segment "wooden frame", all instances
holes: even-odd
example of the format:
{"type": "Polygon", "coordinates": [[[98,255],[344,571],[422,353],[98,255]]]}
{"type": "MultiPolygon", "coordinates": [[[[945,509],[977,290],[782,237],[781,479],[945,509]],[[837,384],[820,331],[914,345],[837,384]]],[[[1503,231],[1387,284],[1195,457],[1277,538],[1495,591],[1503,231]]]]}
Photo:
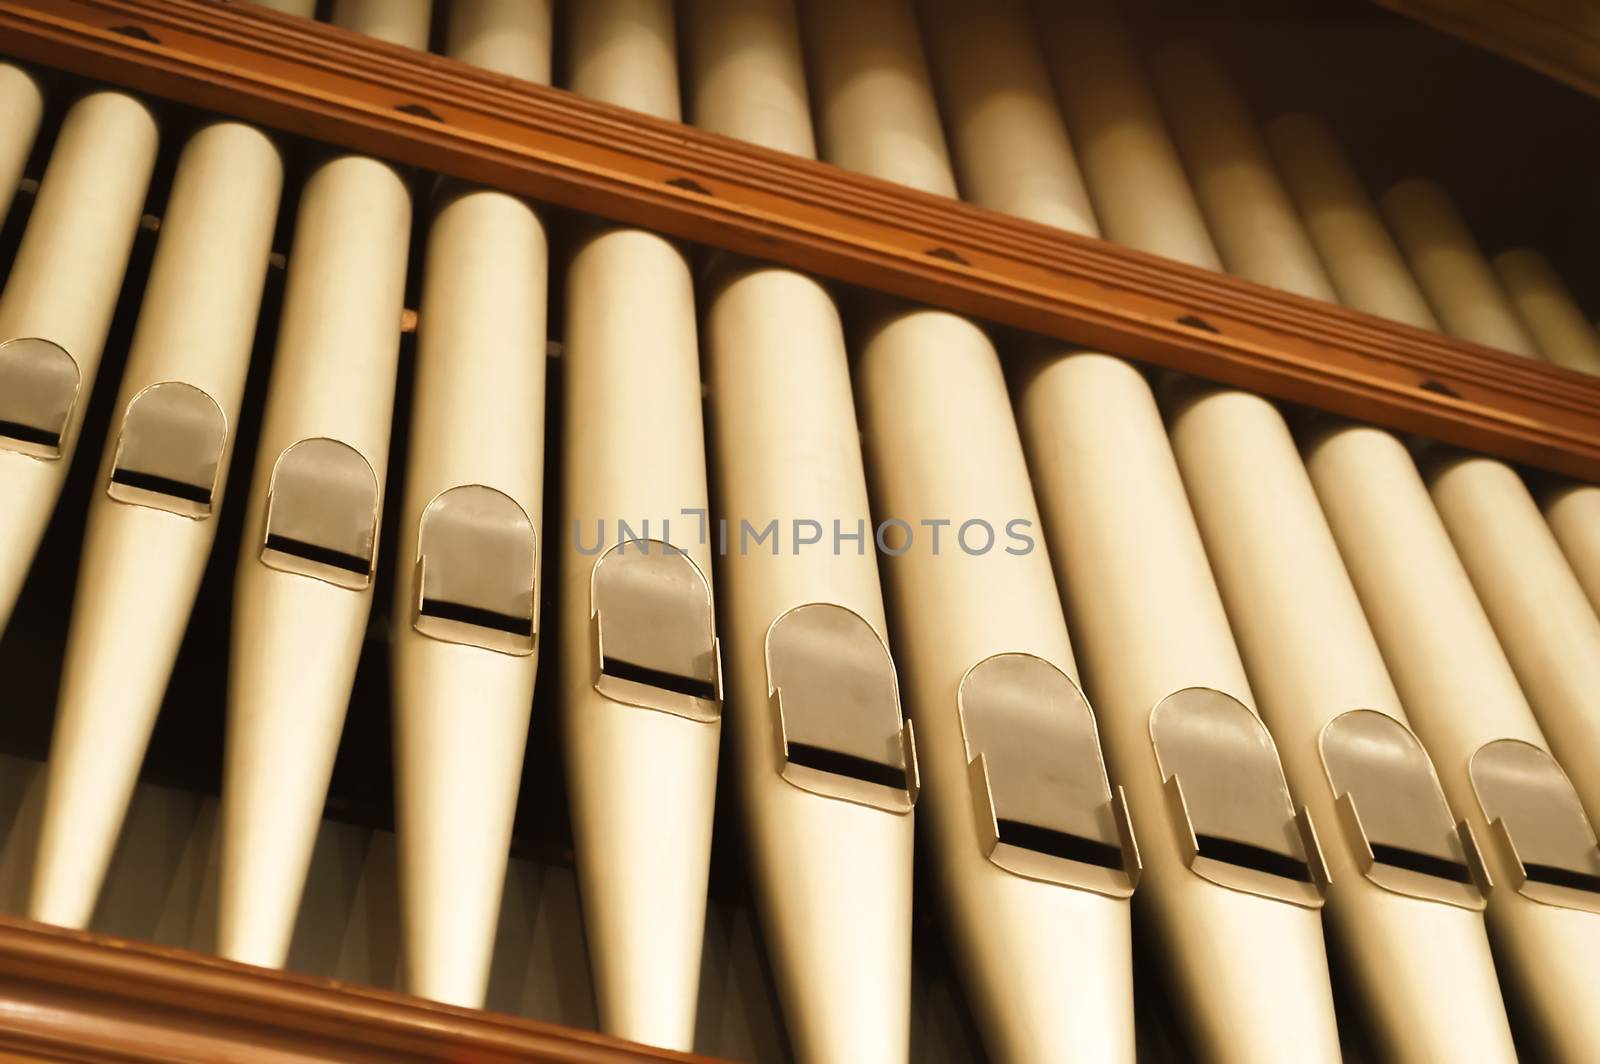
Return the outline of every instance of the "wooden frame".
{"type": "Polygon", "coordinates": [[[1600,481],[1600,379],[1539,363],[768,150],[259,8],[194,0],[0,0],[0,52],[389,159],[1042,334],[1579,478],[1600,481]]]}
{"type": "Polygon", "coordinates": [[[161,1064],[209,1064],[221,1060],[261,1059],[286,1064],[301,1061],[394,1064],[534,1060],[568,1064],[605,1064],[642,1061],[708,1061],[697,1057],[621,1041],[596,1033],[438,1004],[400,994],[248,966],[204,955],[0,917],[0,1055],[18,1054],[35,1059],[161,1064]]]}

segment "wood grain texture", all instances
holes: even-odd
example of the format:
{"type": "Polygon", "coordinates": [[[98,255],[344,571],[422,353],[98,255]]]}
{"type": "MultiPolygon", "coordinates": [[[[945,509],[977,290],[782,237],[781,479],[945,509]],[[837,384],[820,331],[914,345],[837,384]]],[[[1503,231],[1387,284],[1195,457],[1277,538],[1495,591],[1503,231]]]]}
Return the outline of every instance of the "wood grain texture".
{"type": "Polygon", "coordinates": [[[1016,327],[1583,479],[1600,480],[1600,380],[1469,344],[714,135],[247,5],[185,0],[0,0],[0,52],[382,157],[1016,327]]]}
{"type": "Polygon", "coordinates": [[[397,993],[243,965],[200,954],[0,917],[0,1055],[12,1053],[60,1060],[138,1062],[211,1062],[219,1060],[381,1062],[405,1064],[439,1061],[476,1062],[531,1060],[580,1064],[645,1061],[708,1061],[698,1057],[628,1043],[596,1033],[437,1004],[397,993]]]}

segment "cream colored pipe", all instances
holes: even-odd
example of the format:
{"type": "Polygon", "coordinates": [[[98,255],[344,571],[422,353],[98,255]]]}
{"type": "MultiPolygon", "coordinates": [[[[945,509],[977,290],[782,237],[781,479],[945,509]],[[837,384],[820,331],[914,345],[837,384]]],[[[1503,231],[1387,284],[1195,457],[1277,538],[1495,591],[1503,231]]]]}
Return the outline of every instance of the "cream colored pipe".
{"type": "Polygon", "coordinates": [[[551,78],[552,0],[451,0],[447,19],[447,52],[451,57],[473,65],[541,84],[549,84],[551,78]]]}
{"type": "MultiPolygon", "coordinates": [[[[564,366],[564,497],[560,568],[563,737],[575,849],[596,1004],[602,1029],[627,1039],[688,1050],[694,1035],[720,730],[720,680],[711,617],[711,558],[694,293],[687,263],[676,244],[638,229],[601,229],[581,239],[567,273],[564,366]],[[658,541],[653,553],[633,554],[645,567],[654,564],[678,592],[656,633],[671,631],[683,640],[669,648],[652,633],[629,633],[629,651],[674,658],[712,687],[709,697],[672,695],[657,683],[615,684],[605,665],[606,602],[615,589],[622,606],[608,614],[621,624],[644,613],[646,580],[632,590],[603,576],[608,564],[625,565],[629,553],[599,553],[623,540],[623,522],[629,537],[658,541]]],[[[672,5],[664,0],[606,0],[570,8],[571,88],[615,104],[670,118],[678,117],[672,5]]]]}
{"type": "Polygon", "coordinates": [[[912,311],[887,316],[870,331],[857,372],[867,452],[879,519],[907,522],[911,539],[908,550],[891,529],[884,541],[901,552],[888,561],[895,632],[905,670],[927,788],[924,813],[933,843],[936,870],[968,996],[990,1055],[997,1060],[1134,1060],[1129,902],[1017,874],[987,859],[973,813],[968,749],[957,693],[972,667],[997,654],[1034,654],[1076,680],[1076,665],[1039,532],[1038,518],[998,359],[979,328],[943,311],[912,311]],[[968,521],[986,521],[998,536],[986,551],[983,530],[968,521]],[[949,521],[935,550],[936,521],[949,521]]]}
{"type": "MultiPolygon", "coordinates": [[[[781,723],[773,699],[785,652],[784,627],[816,614],[855,618],[857,644],[878,655],[879,695],[855,706],[881,742],[902,727],[892,663],[882,648],[886,627],[875,552],[831,549],[833,522],[851,530],[871,521],[843,331],[829,294],[816,281],[795,272],[721,260],[706,317],[706,354],[720,520],[728,523],[730,543],[717,562],[732,692],[728,707],[741,809],[768,955],[780,990],[791,1048],[800,1061],[904,1061],[909,1053],[913,786],[894,795],[839,771],[808,779],[794,769],[784,748],[790,729],[812,723],[789,715],[826,712],[803,701],[804,687],[791,684],[781,723]],[[778,524],[769,543],[751,542],[773,520],[778,524]],[[816,522],[818,542],[800,546],[811,527],[796,522],[816,522]]],[[[696,0],[685,8],[696,120],[718,132],[809,156],[814,144],[792,0],[696,0]]],[[[857,750],[848,729],[835,727],[805,736],[834,741],[829,750],[857,750]]],[[[850,697],[851,687],[820,691],[821,697],[850,697]]],[[[845,670],[851,663],[835,659],[823,666],[845,670]]]]}
{"type": "Polygon", "coordinates": [[[536,667],[533,639],[502,646],[504,628],[467,623],[461,631],[424,633],[422,568],[431,563],[444,579],[463,579],[448,566],[480,571],[527,609],[530,635],[536,634],[534,567],[542,501],[546,256],[544,227],[527,204],[499,192],[469,191],[445,202],[432,226],[419,322],[416,383],[395,587],[393,666],[397,817],[406,986],[413,993],[471,1007],[481,1007],[487,982],[528,730],[536,667]],[[477,485],[506,499],[459,543],[418,542],[424,512],[449,503],[448,491],[480,493],[477,485]],[[484,553],[504,536],[526,546],[526,556],[508,551],[515,565],[484,553]]]}
{"type": "Polygon", "coordinates": [[[1480,842],[1494,885],[1489,896],[1488,923],[1500,974],[1511,1001],[1529,1017],[1543,1059],[1588,1060],[1600,1038],[1600,986],[1592,977],[1593,958],[1600,953],[1600,910],[1588,911],[1537,901],[1518,890],[1518,875],[1482,801],[1482,781],[1470,774],[1469,764],[1496,740],[1519,740],[1541,750],[1547,745],[1410,456],[1395,437],[1379,429],[1336,425],[1315,434],[1306,447],[1307,466],[1329,523],[1413,726],[1431,754],[1452,807],[1468,821],[1480,842]]]}
{"type": "Polygon", "coordinates": [[[1450,453],[1427,465],[1427,476],[1432,498],[1554,753],[1575,771],[1574,781],[1592,821],[1600,823],[1600,773],[1586,768],[1600,765],[1600,621],[1522,479],[1511,467],[1491,459],[1450,453]]]}
{"type": "Polygon", "coordinates": [[[1600,614],[1600,487],[1586,484],[1565,484],[1542,492],[1540,502],[1546,520],[1594,609],[1600,614]]]}
{"type": "Polygon", "coordinates": [[[90,921],[214,540],[267,270],[283,177],[280,157],[268,137],[246,125],[220,122],[191,136],[178,163],[88,518],[62,678],[29,912],[33,918],[81,928],[90,921]]]}
{"type": "MultiPolygon", "coordinates": [[[[78,378],[65,414],[49,419],[60,440],[49,455],[16,444],[12,437],[0,433],[0,632],[5,627],[68,472],[138,226],[158,148],[157,122],[143,104],[129,96],[110,91],[93,93],[74,104],[64,119],[0,300],[0,343],[36,338],[54,345],[72,361],[66,375],[78,378]]],[[[4,390],[17,395],[16,382],[8,379],[4,390]]]]}
{"type": "Polygon", "coordinates": [[[706,324],[720,519],[729,522],[729,545],[719,564],[731,687],[729,707],[741,802],[767,948],[780,990],[791,1045],[799,1060],[905,1061],[908,1054],[913,813],[808,790],[784,777],[769,683],[768,638],[777,621],[793,608],[821,602],[853,612],[883,639],[886,629],[875,554],[848,544],[836,553],[831,536],[836,522],[849,532],[871,522],[843,336],[837,313],[822,286],[802,275],[779,269],[749,268],[731,276],[712,298],[706,324]],[[773,545],[749,544],[744,523],[757,534],[773,519],[779,524],[773,545]],[[796,522],[817,522],[819,542],[801,546],[811,530],[796,522]]]}
{"type": "Polygon", "coordinates": [[[930,87],[928,69],[911,0],[879,0],[870,4],[849,0],[805,0],[804,20],[822,156],[829,162],[930,193],[953,197],[957,192],[938,112],[930,87]]]}
{"type": "Polygon", "coordinates": [[[1439,330],[1439,324],[1360,179],[1325,123],[1311,114],[1293,114],[1268,122],[1264,128],[1266,143],[1341,302],[1353,308],[1424,329],[1439,330]]]}
{"type": "Polygon", "coordinates": [[[1193,41],[1165,46],[1152,55],[1149,67],[1180,154],[1225,268],[1236,276],[1323,301],[1335,300],[1333,287],[1242,100],[1212,54],[1193,41]]]}
{"type": "MultiPolygon", "coordinates": [[[[484,1003],[537,673],[537,581],[544,458],[545,299],[548,257],[544,227],[530,205],[500,192],[446,188],[431,227],[419,314],[416,374],[395,589],[391,659],[396,762],[396,812],[406,988],[413,993],[470,1007],[484,1003]]],[[[550,46],[548,5],[469,2],[452,5],[448,26],[454,56],[531,81],[548,76],[550,46]]]]}
{"type": "Polygon", "coordinates": [[[1038,10],[1047,53],[1053,67],[1059,98],[1102,233],[1112,241],[1204,268],[1223,268],[1140,60],[1106,5],[1040,4],[1038,10]]]}
{"type": "Polygon", "coordinates": [[[334,0],[331,21],[337,25],[394,44],[417,50],[427,50],[431,13],[431,0],[334,0]]]}
{"type": "MultiPolygon", "coordinates": [[[[965,986],[990,1055],[1000,1060],[1132,1060],[1133,1052],[1129,907],[1125,896],[1110,896],[1011,866],[986,830],[998,835],[996,792],[1031,782],[1024,772],[1058,773],[1076,800],[1111,803],[1091,713],[1082,705],[1079,741],[1071,751],[1053,745],[1043,765],[994,759],[995,777],[976,782],[971,768],[1002,752],[981,747],[981,708],[962,702],[968,675],[999,662],[1030,660],[1065,684],[1077,677],[1071,647],[1041,549],[1012,535],[1037,536],[1037,516],[997,357],[980,329],[959,317],[938,311],[903,311],[880,316],[862,350],[857,379],[878,520],[907,522],[911,549],[889,561],[895,628],[927,780],[924,821],[965,986]],[[985,543],[984,527],[994,530],[996,542],[985,543]]],[[[954,187],[942,136],[921,117],[936,114],[909,5],[812,5],[812,43],[832,56],[819,88],[822,142],[834,162],[866,168],[877,176],[936,191],[954,187]]],[[[1029,687],[1029,696],[1060,711],[1041,722],[1066,728],[1069,706],[1046,702],[1043,688],[1029,687]]],[[[1051,815],[1068,813],[1058,791],[1045,792],[1051,815]]],[[[906,549],[888,526],[885,550],[906,549]]],[[[1056,859],[1025,849],[1024,858],[1048,865],[1056,859]]]]}
{"type": "Polygon", "coordinates": [[[44,98],[41,86],[26,70],[8,63],[0,63],[0,113],[6,116],[0,131],[0,220],[6,217],[30,156],[43,114],[44,98]]]}
{"type": "Polygon", "coordinates": [[[1447,332],[1462,338],[1530,359],[1542,357],[1448,193],[1435,182],[1413,178],[1394,185],[1379,198],[1380,211],[1393,232],[1433,310],[1447,332]]]}
{"type": "Polygon", "coordinates": [[[1237,1061],[1337,1060],[1340,1052],[1317,909],[1224,886],[1190,868],[1179,843],[1182,825],[1171,809],[1165,775],[1152,753],[1152,711],[1172,693],[1191,687],[1212,688],[1250,705],[1251,694],[1151,391],[1136,368],[1106,355],[1080,353],[1038,361],[1019,380],[1019,420],[1045,523],[1046,537],[1101,718],[1113,776],[1127,791],[1147,869],[1137,899],[1175,988],[1196,1051],[1203,1059],[1237,1061]]]}
{"type": "Polygon", "coordinates": [[[410,199],[403,179],[385,163],[346,155],[324,163],[310,176],[302,193],[235,586],[223,795],[218,951],[226,957],[271,966],[282,965],[287,950],[368,623],[389,438],[410,227],[410,199]],[[336,547],[349,557],[324,561],[336,547]]]}
{"type": "Polygon", "coordinates": [[[709,538],[703,534],[707,495],[693,292],[686,261],[673,243],[641,230],[605,230],[582,241],[568,269],[565,348],[564,523],[561,551],[563,716],[568,784],[584,917],[601,1027],[610,1034],[685,1050],[693,1039],[720,727],[718,717],[700,720],[613,699],[597,688],[593,576],[599,563],[592,548],[619,542],[621,521],[635,534],[683,549],[704,581],[711,576],[709,538]]]}
{"type": "Polygon", "coordinates": [[[951,131],[951,147],[964,199],[1085,235],[1098,236],[1099,230],[1068,134],[1058,110],[1051,81],[1023,0],[1002,0],[977,6],[960,0],[924,0],[921,10],[946,121],[951,131]]]}
{"type": "Polygon", "coordinates": [[[1526,328],[1531,333],[1544,357],[1555,364],[1586,373],[1600,374],[1600,332],[1577,304],[1571,292],[1543,255],[1531,249],[1520,248],[1504,251],[1492,260],[1492,265],[1526,328]]]}
{"type": "Polygon", "coordinates": [[[681,120],[676,55],[674,5],[660,0],[587,0],[566,10],[568,86],[574,92],[669,120],[681,120]]]}
{"type": "MultiPolygon", "coordinates": [[[[1369,878],[1358,857],[1367,840],[1342,817],[1322,747],[1330,725],[1350,710],[1376,710],[1405,725],[1406,717],[1287,427],[1273,403],[1251,394],[1173,380],[1168,392],[1172,446],[1248,672],[1297,794],[1310,807],[1321,829],[1332,876],[1327,908],[1330,937],[1345,955],[1384,1060],[1420,1062],[1447,1060],[1515,1061],[1516,1056],[1481,914],[1473,909],[1477,892],[1431,877],[1411,896],[1369,878]]],[[[1387,778],[1375,776],[1374,797],[1403,795],[1391,762],[1387,778]]],[[[1440,800],[1438,812],[1447,835],[1454,820],[1440,800]]],[[[1385,810],[1367,807],[1365,815],[1376,826],[1385,810]]]]}
{"type": "Polygon", "coordinates": [[[690,118],[697,127],[811,159],[816,153],[795,4],[795,0],[689,0],[685,5],[684,46],[693,75],[689,103],[690,118]]]}

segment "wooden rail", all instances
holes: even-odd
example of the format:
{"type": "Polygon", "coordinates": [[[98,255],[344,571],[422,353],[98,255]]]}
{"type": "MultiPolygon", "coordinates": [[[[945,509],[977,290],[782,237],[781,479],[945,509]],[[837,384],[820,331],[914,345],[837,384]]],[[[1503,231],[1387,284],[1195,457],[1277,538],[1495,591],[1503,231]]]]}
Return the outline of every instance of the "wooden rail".
{"type": "Polygon", "coordinates": [[[1584,479],[1600,481],[1600,380],[1411,328],[739,142],[258,8],[197,0],[0,0],[0,52],[348,148],[1016,327],[1584,479]]]}
{"type": "Polygon", "coordinates": [[[651,1048],[593,1033],[438,1004],[400,994],[248,966],[200,954],[0,917],[0,1055],[36,1060],[143,1062],[150,1064],[211,1064],[216,1061],[341,1062],[348,1064],[433,1064],[446,1061],[479,1064],[532,1060],[557,1064],[617,1064],[646,1061],[711,1062],[706,1058],[651,1048]]]}
{"type": "Polygon", "coordinates": [[[1379,5],[1449,33],[1564,82],[1589,95],[1600,96],[1600,7],[1591,0],[1377,0],[1379,5]]]}

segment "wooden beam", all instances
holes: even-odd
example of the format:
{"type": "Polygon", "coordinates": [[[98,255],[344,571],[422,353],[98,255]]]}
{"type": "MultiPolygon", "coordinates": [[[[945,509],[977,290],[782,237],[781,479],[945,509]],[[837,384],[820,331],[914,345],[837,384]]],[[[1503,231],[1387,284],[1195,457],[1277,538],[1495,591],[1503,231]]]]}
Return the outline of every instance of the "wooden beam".
{"type": "Polygon", "coordinates": [[[500,1062],[535,1060],[566,1064],[619,1064],[644,1061],[706,1062],[710,1059],[625,1042],[599,1034],[438,1004],[400,994],[238,964],[210,956],[0,917],[0,1055],[25,1055],[26,1059],[202,1064],[220,1060],[345,1061],[355,1064],[428,1064],[447,1061],[500,1062]]]}
{"type": "Polygon", "coordinates": [[[0,52],[362,152],[1023,329],[1583,479],[1600,480],[1600,380],[1407,327],[721,137],[247,5],[187,0],[0,0],[0,52]]]}

